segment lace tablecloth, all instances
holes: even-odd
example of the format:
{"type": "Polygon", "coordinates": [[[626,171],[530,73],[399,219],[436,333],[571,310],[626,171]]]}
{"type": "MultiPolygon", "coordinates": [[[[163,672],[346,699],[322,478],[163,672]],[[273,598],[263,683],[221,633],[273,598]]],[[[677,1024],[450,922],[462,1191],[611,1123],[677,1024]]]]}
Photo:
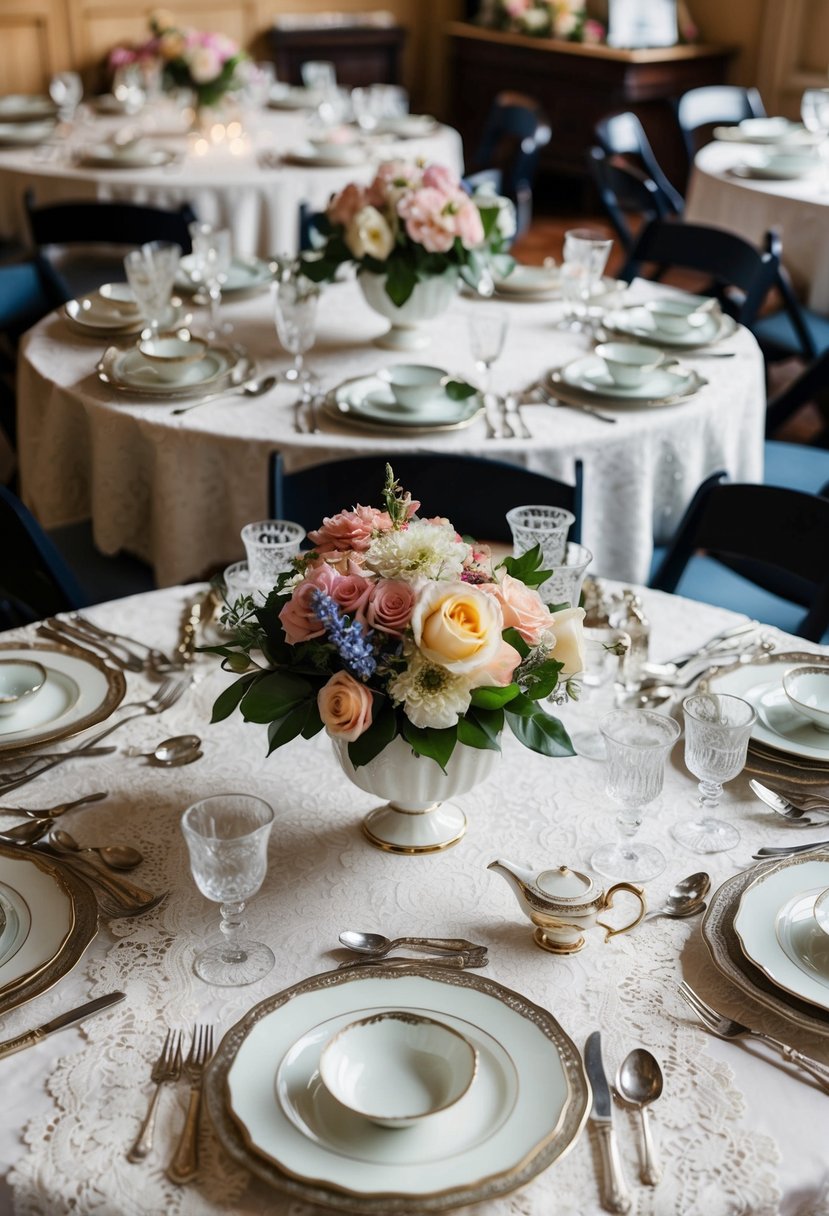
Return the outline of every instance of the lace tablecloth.
{"type": "Polygon", "coordinates": [[[298,249],[300,203],[321,210],[331,195],[350,181],[370,182],[378,161],[397,156],[426,159],[448,165],[460,174],[464,168],[461,138],[454,129],[442,125],[430,136],[411,140],[375,140],[364,163],[329,168],[280,161],[281,156],[306,146],[311,127],[303,113],[266,111],[251,117],[246,140],[236,156],[224,145],[207,150],[205,146],[188,151],[188,136],[182,129],[181,113],[163,103],[134,118],[99,118],[76,128],[70,139],[49,160],[45,149],[0,149],[0,234],[29,240],[22,202],[25,189],[33,189],[38,204],[67,200],[125,201],[173,209],[190,202],[200,220],[231,229],[234,252],[241,256],[293,253],[298,249]],[[175,154],[175,160],[160,168],[91,168],[71,164],[72,153],[116,135],[145,137],[149,146],[159,146],[175,154]]]}
{"type": "Polygon", "coordinates": [[[697,155],[689,187],[684,218],[689,222],[710,224],[732,232],[761,246],[769,229],[775,228],[782,238],[783,263],[810,307],[822,312],[829,310],[829,247],[826,240],[827,222],[829,215],[829,195],[820,171],[796,180],[765,180],[739,177],[731,171],[754,155],[765,150],[751,145],[713,142],[701,149],[697,155]]]}
{"type": "MultiPolygon", "coordinates": [[[[637,1044],[651,1047],[663,1065],[666,1089],[653,1112],[665,1177],[656,1191],[638,1186],[634,1117],[616,1109],[617,1134],[637,1216],[791,1216],[820,1186],[824,1170],[827,1096],[757,1046],[719,1042],[701,1031],[676,993],[683,976],[714,1004],[828,1061],[829,1041],[799,1032],[734,991],[710,964],[697,922],[657,920],[605,945],[595,930],[583,952],[562,958],[540,952],[508,888],[485,867],[497,856],[543,868],[564,863],[583,869],[593,848],[615,831],[600,764],[579,757],[555,762],[527,752],[508,736],[502,762],[491,779],[461,799],[469,818],[469,832],[454,850],[410,859],[373,851],[358,828],[373,799],[345,781],[324,735],[307,744],[298,739],[267,760],[264,729],[234,719],[210,728],[210,705],[228,678],[205,656],[196,665],[200,681],[161,719],[139,719],[115,739],[144,748],[167,736],[196,729],[205,739],[205,758],[193,766],[164,771],[122,754],[67,767],[27,788],[25,805],[43,805],[94,790],[109,789],[109,799],[69,814],[67,826],[84,842],[129,842],[147,856],[136,881],[171,895],[152,915],[105,924],[81,963],[56,989],[3,1018],[0,1037],[9,1037],[94,995],[122,988],[126,1002],[3,1062],[3,1102],[0,1106],[0,1159],[8,1190],[0,1190],[0,1210],[22,1216],[139,1216],[201,1216],[229,1212],[237,1216],[312,1216],[311,1210],[251,1181],[227,1159],[209,1130],[203,1134],[203,1170],[196,1184],[173,1187],[163,1174],[183,1118],[185,1091],[164,1093],[154,1156],[143,1165],[129,1165],[125,1156],[147,1104],[150,1066],[166,1027],[210,1019],[226,1030],[260,999],[336,963],[337,933],[344,928],[469,937],[490,946],[489,976],[550,1010],[579,1047],[600,1026],[609,1071],[637,1044]],[[178,818],[191,800],[228,789],[257,793],[272,803],[276,813],[265,886],[248,907],[251,931],[273,947],[278,961],[270,977],[247,989],[209,989],[190,972],[194,952],[217,925],[217,908],[198,895],[189,874],[178,818]]],[[[692,856],[671,842],[669,827],[690,812],[694,786],[677,749],[666,773],[664,792],[647,815],[642,834],[667,851],[669,868],[647,888],[654,907],[679,878],[706,865],[716,885],[745,864],[756,845],[791,838],[752,797],[742,777],[727,785],[721,812],[739,825],[743,839],[732,855],[692,856]]],[[[477,1208],[481,1216],[590,1216],[599,1212],[595,1144],[586,1131],[569,1154],[515,1195],[477,1208]]],[[[736,618],[720,610],[650,592],[644,602],[653,623],[653,657],[662,658],[700,642],[736,618]]],[[[189,589],[173,589],[94,609],[95,620],[167,646],[189,589]]],[[[588,703],[562,711],[571,723],[588,713],[588,703]]],[[[129,695],[150,690],[142,678],[130,677],[129,695]]]]}
{"type": "MultiPolygon", "coordinates": [[[[110,554],[125,548],[152,563],[160,586],[189,580],[244,556],[238,532],[245,523],[271,515],[266,496],[270,452],[280,448],[288,471],[347,456],[417,450],[471,453],[501,459],[572,482],[576,458],[584,463],[583,541],[594,554],[593,570],[607,577],[647,582],[654,538],[668,539],[701,480],[720,468],[739,480],[761,480],[765,408],[764,363],[753,337],[743,328],[721,346],[734,357],[686,359],[709,383],[691,401],[653,409],[619,408],[612,426],[581,413],[538,405],[523,409],[533,439],[487,439],[482,420],[465,429],[409,437],[360,430],[320,413],[320,434],[296,434],[292,406],[297,391],[285,383],[259,399],[228,398],[178,416],[155,399],[143,404],[98,382],[93,371],[102,347],[71,333],[57,314],[32,329],[23,346],[18,385],[21,484],[26,501],[47,528],[92,516],[97,547],[110,554]]],[[[526,387],[548,369],[571,360],[588,348],[586,337],[556,328],[562,310],[557,303],[507,303],[460,299],[431,327],[432,345],[422,359],[474,378],[467,333],[467,314],[503,306],[511,321],[505,351],[494,372],[497,389],[526,387]]],[[[354,282],[331,286],[321,300],[317,343],[308,358],[326,388],[399,359],[370,344],[387,325],[368,308],[354,282]]],[[[244,343],[263,373],[286,369],[274,335],[271,302],[267,294],[225,307],[234,327],[233,340],[244,343]]],[[[426,514],[440,513],[441,505],[424,503],[426,514]]],[[[634,291],[653,293],[654,285],[635,284],[634,291]]]]}

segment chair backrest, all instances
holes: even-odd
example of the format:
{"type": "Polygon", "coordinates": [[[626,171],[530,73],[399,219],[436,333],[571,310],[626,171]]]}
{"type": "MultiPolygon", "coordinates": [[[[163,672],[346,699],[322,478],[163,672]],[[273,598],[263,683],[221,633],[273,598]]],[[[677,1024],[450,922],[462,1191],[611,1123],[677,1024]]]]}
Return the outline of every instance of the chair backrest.
{"type": "Polygon", "coordinates": [[[641,273],[643,264],[653,263],[660,267],[677,267],[698,272],[710,277],[717,289],[737,288],[742,295],[741,301],[733,310],[743,324],[750,326],[769,291],[776,285],[779,267],[779,255],[771,249],[759,250],[743,238],[719,228],[676,220],[654,220],[642,230],[627,261],[618,276],[628,282],[641,273]]]}
{"type": "Polygon", "coordinates": [[[766,435],[770,436],[799,409],[805,404],[825,394],[829,388],[829,347],[823,353],[813,360],[803,372],[768,401],[766,417],[766,435]]]}
{"type": "Polygon", "coordinates": [[[710,85],[692,89],[683,94],[677,102],[677,117],[690,165],[697,149],[704,140],[700,140],[698,132],[708,135],[714,125],[737,124],[747,119],[765,116],[766,112],[758,89],[727,85],[710,85]]]}
{"type": "Polygon", "coordinates": [[[597,143],[608,156],[634,157],[662,193],[667,210],[678,215],[684,210],[684,199],[667,177],[660,165],[639,119],[632,112],[622,112],[602,118],[595,124],[594,131],[597,143]]]}
{"type": "Polygon", "coordinates": [[[15,338],[60,304],[66,301],[67,297],[48,263],[39,255],[27,261],[0,266],[0,332],[15,338]]]}
{"type": "Polygon", "coordinates": [[[635,242],[635,235],[625,216],[637,215],[644,221],[665,217],[669,211],[664,195],[652,180],[634,166],[623,164],[611,158],[600,147],[591,147],[588,152],[588,167],[598,192],[602,205],[621,241],[626,253],[630,254],[635,242]]]}
{"type": "Polygon", "coordinates": [[[769,591],[809,608],[797,630],[798,635],[817,642],[829,626],[829,498],[779,486],[728,483],[723,472],[712,476],[699,488],[651,584],[655,589],[674,592],[691,557],[700,550],[769,591]]]}
{"type": "MultiPolygon", "coordinates": [[[[488,542],[510,543],[511,533],[505,517],[506,511],[515,506],[536,503],[569,509],[576,517],[569,539],[580,540],[583,465],[576,461],[573,485],[516,466],[479,457],[422,453],[389,456],[397,480],[421,502],[420,514],[426,517],[446,516],[460,532],[488,542]]],[[[285,472],[281,454],[276,451],[271,458],[270,504],[275,518],[294,520],[309,530],[319,526],[323,518],[359,504],[378,505],[385,480],[386,456],[373,456],[334,461],[290,474],[285,472]]]]}
{"type": "Polygon", "coordinates": [[[538,102],[522,93],[507,91],[498,94],[491,105],[474,159],[473,170],[496,169],[500,170],[503,190],[517,206],[518,233],[525,231],[531,217],[532,189],[541,150],[551,139],[551,128],[538,102]]]}
{"type": "Polygon", "coordinates": [[[86,606],[87,600],[75,578],[46,534],[28,510],[8,488],[0,485],[0,534],[3,538],[0,550],[0,628],[5,629],[29,623],[60,612],[86,606]]]}

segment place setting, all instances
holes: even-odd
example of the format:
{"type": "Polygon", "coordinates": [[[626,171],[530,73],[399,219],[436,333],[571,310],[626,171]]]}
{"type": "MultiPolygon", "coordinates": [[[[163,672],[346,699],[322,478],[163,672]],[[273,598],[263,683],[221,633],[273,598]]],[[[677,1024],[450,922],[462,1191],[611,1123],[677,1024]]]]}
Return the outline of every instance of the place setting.
{"type": "Polygon", "coordinates": [[[170,149],[155,146],[144,138],[120,141],[116,140],[75,149],[73,153],[73,162],[77,167],[117,170],[127,170],[168,167],[179,159],[178,155],[170,149]]]}
{"type": "Polygon", "coordinates": [[[322,406],[323,413],[331,420],[367,429],[416,435],[434,431],[462,429],[471,425],[482,416],[484,409],[483,396],[477,389],[440,368],[426,365],[404,363],[382,368],[372,375],[350,378],[325,395],[322,406]]]}
{"type": "Polygon", "coordinates": [[[728,172],[734,177],[772,181],[793,181],[813,176],[823,171],[824,165],[818,148],[804,144],[783,144],[764,149],[755,149],[750,154],[744,153],[741,161],[729,167],[728,172]]]}
{"type": "Polygon", "coordinates": [[[541,383],[551,396],[576,405],[596,400],[603,404],[636,408],[670,406],[689,400],[709,382],[694,369],[685,367],[677,359],[654,347],[628,342],[607,342],[598,344],[592,353],[578,358],[561,368],[549,372],[541,383]]]}
{"type": "Polygon", "coordinates": [[[626,338],[633,338],[668,348],[689,352],[717,345],[733,336],[739,328],[738,323],[722,310],[718,302],[712,298],[678,293],[661,297],[607,312],[602,321],[602,329],[626,338]]]}

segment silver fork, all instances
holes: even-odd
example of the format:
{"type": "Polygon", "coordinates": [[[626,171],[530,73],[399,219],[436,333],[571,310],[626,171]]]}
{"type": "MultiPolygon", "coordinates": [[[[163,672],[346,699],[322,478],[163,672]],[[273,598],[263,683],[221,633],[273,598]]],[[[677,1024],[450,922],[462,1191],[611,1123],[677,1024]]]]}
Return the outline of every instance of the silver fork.
{"type": "Polygon", "coordinates": [[[205,1067],[213,1053],[213,1025],[197,1024],[194,1028],[193,1038],[189,1054],[183,1066],[183,1073],[190,1086],[189,1104],[184,1126],[176,1152],[166,1172],[171,1181],[178,1184],[186,1183],[194,1177],[198,1169],[198,1127],[202,1090],[202,1080],[205,1067]]]}
{"type": "Polygon", "coordinates": [[[750,787],[758,798],[780,816],[800,826],[811,826],[824,822],[819,819],[812,819],[808,813],[829,814],[829,801],[824,797],[802,793],[797,795],[797,801],[793,802],[790,797],[784,795],[779,791],[775,790],[752,778],[749,782],[750,787]]]}
{"type": "Polygon", "coordinates": [[[125,646],[136,646],[146,652],[148,665],[157,670],[164,667],[171,670],[177,669],[177,665],[166,653],[137,639],[104,629],[78,612],[72,612],[69,619],[81,628],[102,638],[121,643],[125,646]]]}
{"type": "Polygon", "coordinates": [[[179,1079],[182,1067],[181,1032],[168,1030],[162,1049],[151,1070],[151,1081],[156,1086],[150,1099],[146,1115],[136,1140],[127,1155],[127,1160],[134,1163],[144,1160],[149,1154],[152,1148],[157,1107],[162,1085],[179,1079]]]}
{"type": "Polygon", "coordinates": [[[752,1037],[773,1047],[788,1061],[799,1067],[817,1081],[824,1091],[829,1092],[829,1067],[807,1056],[779,1040],[763,1032],[756,1031],[719,1013],[707,1004],[684,980],[679,986],[679,994],[686,1002],[706,1029],[719,1038],[727,1040],[747,1036],[752,1037]]]}
{"type": "Polygon", "coordinates": [[[129,721],[145,714],[157,714],[169,708],[178,701],[190,682],[189,677],[166,679],[155,693],[145,702],[131,703],[121,708],[135,708],[137,712],[129,714],[96,734],[79,747],[66,752],[32,772],[28,772],[24,776],[4,781],[0,779],[0,794],[4,794],[25,784],[59,765],[69,758],[83,753],[129,721]]]}

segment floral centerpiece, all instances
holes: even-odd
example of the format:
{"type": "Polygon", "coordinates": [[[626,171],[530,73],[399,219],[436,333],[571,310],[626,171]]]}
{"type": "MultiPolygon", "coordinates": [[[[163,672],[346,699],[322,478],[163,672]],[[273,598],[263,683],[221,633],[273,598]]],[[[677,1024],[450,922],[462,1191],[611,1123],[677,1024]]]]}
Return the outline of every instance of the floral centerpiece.
{"type": "Polygon", "coordinates": [[[319,248],[303,259],[304,273],[316,283],[333,278],[342,264],[355,263],[360,270],[384,276],[386,296],[397,307],[407,304],[418,283],[454,272],[476,289],[488,274],[506,275],[514,264],[507,251],[515,230],[515,214],[510,201],[485,190],[469,195],[451,169],[437,164],[423,165],[397,160],[382,163],[369,186],[351,183],[333,197],[315,225],[321,238],[319,248]]]}
{"type": "Polygon", "coordinates": [[[534,36],[554,38],[569,41],[596,44],[604,43],[606,31],[601,23],[589,17],[584,0],[494,0],[483,17],[485,23],[497,28],[534,36]]]}
{"type": "Polygon", "coordinates": [[[359,505],[324,520],[320,528],[309,533],[314,550],[295,559],[295,568],[281,576],[262,607],[241,598],[225,617],[235,636],[230,644],[211,648],[239,678],[217,698],[212,719],[219,722],[239,708],[245,720],[267,724],[271,752],[299,736],[309,739],[325,727],[348,774],[361,785],[360,773],[391,747],[400,759],[415,754],[420,772],[442,780],[459,753],[497,754],[505,725],[527,747],[546,756],[572,756],[573,748],[561,723],[542,708],[541,701],[582,669],[582,608],[545,606],[535,588],[547,578],[537,549],[493,568],[488,549],[460,537],[447,519],[419,519],[418,503],[400,489],[388,465],[384,509],[359,505]]]}
{"type": "Polygon", "coordinates": [[[116,48],[110,53],[108,62],[112,70],[134,64],[156,63],[161,67],[163,84],[167,88],[188,88],[194,92],[198,109],[215,106],[227,92],[237,86],[237,68],[248,58],[232,39],[221,33],[205,32],[179,26],[174,16],[166,10],[159,9],[151,13],[149,20],[151,37],[137,46],[116,48]]]}

